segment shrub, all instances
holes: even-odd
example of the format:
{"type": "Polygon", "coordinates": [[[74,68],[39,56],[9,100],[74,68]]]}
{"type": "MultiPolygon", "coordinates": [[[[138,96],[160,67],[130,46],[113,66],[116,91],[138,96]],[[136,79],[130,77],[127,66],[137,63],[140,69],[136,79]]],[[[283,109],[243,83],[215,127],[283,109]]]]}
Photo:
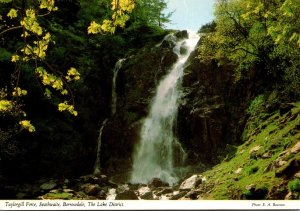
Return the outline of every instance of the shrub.
{"type": "Polygon", "coordinates": [[[247,113],[252,116],[257,116],[257,115],[262,113],[264,111],[265,107],[264,108],[265,99],[264,95],[258,95],[251,103],[247,110],[247,113]]]}
{"type": "Polygon", "coordinates": [[[259,168],[256,166],[252,166],[250,167],[245,170],[249,176],[250,175],[253,174],[257,172],[259,168]]]}
{"type": "Polygon", "coordinates": [[[294,180],[293,180],[288,183],[288,187],[291,192],[300,192],[300,179],[296,179],[294,180]]]}

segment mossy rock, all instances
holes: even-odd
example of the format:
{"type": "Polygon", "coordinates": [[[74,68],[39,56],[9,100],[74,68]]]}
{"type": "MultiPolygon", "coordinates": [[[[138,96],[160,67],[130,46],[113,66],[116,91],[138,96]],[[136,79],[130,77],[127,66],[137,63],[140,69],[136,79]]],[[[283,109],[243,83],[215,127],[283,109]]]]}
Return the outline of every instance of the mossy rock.
{"type": "Polygon", "coordinates": [[[72,193],[62,192],[60,193],[48,193],[42,197],[45,199],[66,199],[64,200],[69,199],[73,199],[73,195],[74,196],[72,193]]]}
{"type": "Polygon", "coordinates": [[[44,183],[39,187],[43,190],[50,190],[56,187],[57,185],[55,182],[51,181],[44,183]]]}

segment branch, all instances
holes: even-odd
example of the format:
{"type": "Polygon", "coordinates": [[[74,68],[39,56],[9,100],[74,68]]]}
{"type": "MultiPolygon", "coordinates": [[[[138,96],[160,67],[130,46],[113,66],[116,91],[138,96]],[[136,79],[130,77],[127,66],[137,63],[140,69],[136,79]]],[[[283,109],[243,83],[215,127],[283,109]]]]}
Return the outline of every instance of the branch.
{"type": "Polygon", "coordinates": [[[12,27],[5,30],[1,32],[0,31],[0,36],[5,33],[10,31],[22,28],[22,26],[15,26],[17,27],[12,27]]]}
{"type": "Polygon", "coordinates": [[[233,49],[235,50],[230,51],[231,53],[236,51],[241,50],[245,52],[258,57],[261,58],[261,55],[258,54],[250,51],[241,47],[237,48],[233,49]]]}

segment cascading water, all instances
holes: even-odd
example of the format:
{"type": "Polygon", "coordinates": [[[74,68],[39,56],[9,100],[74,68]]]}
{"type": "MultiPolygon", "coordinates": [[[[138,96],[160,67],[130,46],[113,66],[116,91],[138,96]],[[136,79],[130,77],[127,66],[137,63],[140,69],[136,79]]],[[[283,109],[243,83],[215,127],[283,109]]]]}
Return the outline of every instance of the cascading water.
{"type": "Polygon", "coordinates": [[[102,124],[101,129],[100,127],[97,143],[98,141],[97,146],[97,154],[94,166],[94,174],[99,173],[100,171],[100,156],[101,146],[101,142],[103,130],[108,120],[109,119],[105,119],[102,124]]]}
{"type": "MultiPolygon", "coordinates": [[[[113,116],[116,112],[117,99],[116,86],[116,81],[118,73],[122,66],[122,64],[125,60],[126,59],[121,59],[116,62],[113,72],[112,87],[112,91],[111,110],[111,116],[113,116]]],[[[101,143],[103,130],[108,120],[109,119],[105,119],[102,124],[101,129],[100,127],[97,143],[97,154],[94,166],[94,173],[99,173],[100,171],[100,159],[101,143]]]]}
{"type": "Polygon", "coordinates": [[[113,116],[116,112],[117,100],[116,85],[116,81],[118,73],[121,68],[123,63],[126,59],[122,59],[118,60],[113,71],[112,89],[112,93],[111,108],[111,115],[113,116]]]}
{"type": "MultiPolygon", "coordinates": [[[[194,49],[200,37],[195,33],[189,32],[189,38],[184,40],[176,41],[173,51],[178,55],[178,59],[164,79],[162,79],[156,91],[156,94],[151,105],[149,116],[144,121],[141,131],[140,138],[140,142],[137,146],[133,158],[133,169],[131,177],[131,183],[149,183],[154,178],[160,178],[161,180],[170,184],[174,184],[178,179],[174,170],[174,159],[173,155],[176,148],[178,152],[183,152],[180,144],[174,134],[174,127],[176,122],[178,109],[178,101],[180,97],[180,90],[178,89],[183,73],[184,65],[190,54],[194,49]]],[[[170,39],[170,35],[165,38],[170,39]]],[[[175,37],[173,36],[171,40],[173,41],[175,37]]],[[[180,157],[184,155],[176,155],[180,157]]]]}

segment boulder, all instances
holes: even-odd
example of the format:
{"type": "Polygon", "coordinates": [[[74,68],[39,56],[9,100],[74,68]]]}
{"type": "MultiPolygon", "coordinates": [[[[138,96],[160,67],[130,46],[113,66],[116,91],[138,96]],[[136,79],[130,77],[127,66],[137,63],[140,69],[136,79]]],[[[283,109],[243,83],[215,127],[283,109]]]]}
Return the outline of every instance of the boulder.
{"type": "Polygon", "coordinates": [[[300,171],[296,172],[298,173],[295,173],[294,177],[296,178],[300,178],[300,171]]]}
{"type": "Polygon", "coordinates": [[[256,156],[256,154],[261,147],[262,146],[258,145],[254,147],[253,147],[249,152],[251,158],[257,157],[256,156]]]}
{"type": "Polygon", "coordinates": [[[124,185],[120,185],[116,190],[116,193],[120,193],[130,190],[130,188],[128,184],[122,184],[124,185]]]}
{"type": "Polygon", "coordinates": [[[184,31],[177,31],[179,32],[175,33],[175,36],[179,39],[185,39],[189,37],[188,34],[187,30],[182,30],[184,31]]]}
{"type": "Polygon", "coordinates": [[[103,190],[102,190],[98,193],[97,198],[97,199],[104,200],[106,199],[106,192],[103,190]]]}
{"type": "Polygon", "coordinates": [[[145,186],[144,187],[140,187],[138,190],[139,195],[141,195],[147,192],[150,192],[151,190],[149,187],[145,186]]]}
{"type": "Polygon", "coordinates": [[[49,182],[44,183],[39,187],[43,190],[49,190],[53,189],[58,185],[53,181],[49,181],[49,182]]]}
{"type": "Polygon", "coordinates": [[[109,181],[108,177],[106,175],[98,174],[93,174],[89,175],[85,175],[80,177],[80,180],[84,183],[98,184],[102,186],[107,184],[109,181]]]}
{"type": "Polygon", "coordinates": [[[292,147],[290,152],[293,154],[298,154],[296,153],[300,152],[300,142],[297,143],[292,147]]]}
{"type": "Polygon", "coordinates": [[[110,189],[109,188],[106,198],[106,200],[115,200],[116,196],[116,189],[114,188],[110,189]]]}
{"type": "Polygon", "coordinates": [[[240,197],[243,199],[258,200],[265,199],[265,197],[266,197],[268,193],[268,189],[264,188],[257,188],[255,184],[250,184],[245,187],[247,191],[247,192],[240,197]]]}
{"type": "Polygon", "coordinates": [[[102,189],[98,186],[100,185],[94,184],[85,184],[83,187],[84,192],[88,195],[91,196],[97,196],[98,194],[101,190],[102,189]]]}
{"type": "Polygon", "coordinates": [[[164,183],[161,179],[157,178],[154,178],[149,185],[151,188],[165,187],[169,186],[169,184],[165,182],[164,183]]]}
{"type": "Polygon", "coordinates": [[[138,198],[134,191],[130,190],[126,190],[126,191],[119,193],[118,192],[115,198],[117,200],[138,200],[138,198]]]}
{"type": "Polygon", "coordinates": [[[184,192],[181,192],[170,197],[170,200],[177,200],[184,197],[187,193],[187,191],[182,191],[184,192]]]}
{"type": "Polygon", "coordinates": [[[291,178],[294,174],[300,170],[300,158],[295,158],[291,160],[277,170],[276,169],[275,176],[278,177],[291,178]]]}
{"type": "Polygon", "coordinates": [[[281,116],[285,114],[291,110],[291,109],[295,107],[295,105],[288,103],[283,103],[285,104],[280,104],[280,109],[279,107],[280,114],[281,116]]]}
{"type": "Polygon", "coordinates": [[[163,190],[159,191],[156,195],[160,196],[166,194],[173,193],[173,189],[171,188],[164,188],[163,190]]]}
{"type": "Polygon", "coordinates": [[[188,190],[189,190],[196,188],[200,183],[201,185],[202,179],[200,175],[199,175],[194,175],[182,182],[179,188],[179,190],[183,191],[188,190]]]}
{"type": "Polygon", "coordinates": [[[151,191],[147,191],[149,192],[146,192],[140,195],[140,198],[146,200],[153,200],[154,199],[154,195],[151,191]]]}
{"type": "Polygon", "coordinates": [[[244,168],[239,168],[233,173],[237,174],[241,174],[241,173],[243,169],[244,168]]]}
{"type": "Polygon", "coordinates": [[[201,193],[199,190],[193,190],[189,192],[188,192],[185,197],[189,199],[194,200],[198,199],[201,193]]]}

